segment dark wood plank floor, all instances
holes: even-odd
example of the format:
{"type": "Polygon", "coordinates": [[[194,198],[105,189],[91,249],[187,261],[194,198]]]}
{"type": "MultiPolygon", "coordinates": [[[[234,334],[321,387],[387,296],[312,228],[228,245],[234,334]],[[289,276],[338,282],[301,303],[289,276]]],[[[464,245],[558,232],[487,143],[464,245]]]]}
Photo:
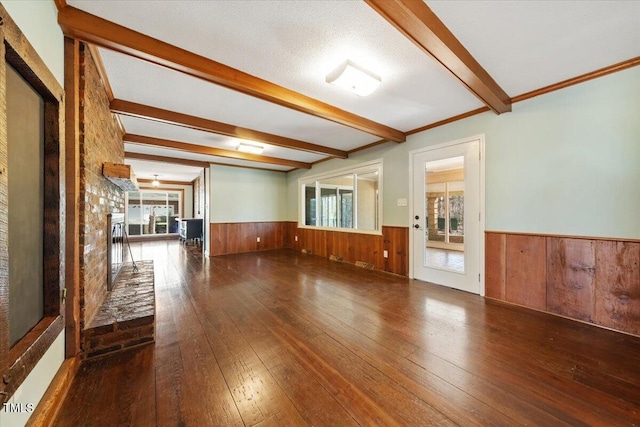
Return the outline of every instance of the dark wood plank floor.
{"type": "Polygon", "coordinates": [[[175,242],[135,244],[135,259],[155,259],[157,319],[157,343],[82,364],[57,420],[56,426],[178,426],[411,425],[509,426],[518,425],[640,425],[640,339],[521,308],[504,305],[469,294],[284,250],[205,259],[175,242]]]}

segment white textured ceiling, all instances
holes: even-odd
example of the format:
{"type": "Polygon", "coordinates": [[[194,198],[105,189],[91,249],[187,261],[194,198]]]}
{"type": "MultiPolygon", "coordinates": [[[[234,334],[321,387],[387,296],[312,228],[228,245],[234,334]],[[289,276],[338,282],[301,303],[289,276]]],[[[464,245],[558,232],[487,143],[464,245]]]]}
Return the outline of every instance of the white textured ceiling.
{"type": "MultiPolygon", "coordinates": [[[[240,139],[187,128],[149,120],[132,117],[123,116],[121,119],[125,128],[129,134],[141,135],[193,144],[208,147],[212,147],[230,150],[236,150],[240,139]]],[[[264,143],[258,143],[251,141],[246,141],[252,144],[264,146],[263,156],[267,156],[274,157],[305,162],[314,162],[323,159],[325,156],[318,154],[307,152],[271,145],[264,143]]]]}
{"type": "Polygon", "coordinates": [[[349,149],[375,141],[376,137],[353,129],[248,96],[175,71],[132,58],[125,55],[100,49],[107,74],[116,98],[209,119],[229,124],[314,143],[321,143],[334,148],[349,149]]]}
{"type": "Polygon", "coordinates": [[[125,163],[132,167],[138,179],[154,179],[154,177],[157,173],[159,179],[167,181],[175,181],[190,182],[199,176],[201,171],[201,168],[176,164],[159,163],[150,161],[134,159],[125,159],[125,163]]]}
{"type": "MultiPolygon", "coordinates": [[[[68,0],[70,5],[340,108],[405,132],[481,107],[481,102],[363,1],[102,1],[68,0]],[[347,58],[383,77],[379,90],[367,97],[357,97],[325,83],[325,76],[347,58]]],[[[511,97],[635,57],[640,56],[640,1],[475,1],[426,1],[428,5],[505,91],[511,97]]],[[[139,103],[348,151],[378,141],[379,137],[270,103],[152,64],[104,49],[99,49],[115,98],[139,103]]],[[[233,149],[239,143],[235,139],[146,120],[122,117],[126,132],[208,146],[233,149]]],[[[209,157],[166,149],[127,144],[128,151],[287,171],[290,167],[209,157]]],[[[326,156],[266,145],[264,155],[306,162],[319,161],[326,156]]],[[[138,174],[150,173],[144,166],[152,162],[137,162],[138,174]]]]}
{"type": "Polygon", "coordinates": [[[476,1],[427,1],[428,5],[502,88],[512,97],[636,57],[640,55],[640,1],[589,0],[549,1],[476,1]]]}

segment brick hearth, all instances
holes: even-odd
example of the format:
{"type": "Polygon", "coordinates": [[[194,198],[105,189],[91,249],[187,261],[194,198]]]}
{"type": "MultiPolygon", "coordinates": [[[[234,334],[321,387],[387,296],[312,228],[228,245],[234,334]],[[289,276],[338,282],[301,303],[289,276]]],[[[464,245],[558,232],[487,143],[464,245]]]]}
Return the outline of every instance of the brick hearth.
{"type": "Polygon", "coordinates": [[[153,261],[137,261],[138,271],[134,271],[133,264],[128,263],[124,265],[112,291],[108,295],[85,332],[84,345],[84,354],[88,358],[116,351],[138,345],[153,342],[155,338],[155,302],[153,261]]]}

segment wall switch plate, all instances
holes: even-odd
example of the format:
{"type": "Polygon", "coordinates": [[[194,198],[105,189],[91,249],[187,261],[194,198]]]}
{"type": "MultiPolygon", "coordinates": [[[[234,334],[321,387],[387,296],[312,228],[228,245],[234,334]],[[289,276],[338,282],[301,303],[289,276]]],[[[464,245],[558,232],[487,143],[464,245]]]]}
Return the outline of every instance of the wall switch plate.
{"type": "Polygon", "coordinates": [[[297,243],[298,239],[298,236],[295,236],[295,240],[297,243]]]}
{"type": "Polygon", "coordinates": [[[260,240],[260,237],[257,237],[257,241],[259,244],[260,240]]]}
{"type": "Polygon", "coordinates": [[[388,258],[388,251],[386,250],[383,251],[383,256],[384,258],[388,258]]]}

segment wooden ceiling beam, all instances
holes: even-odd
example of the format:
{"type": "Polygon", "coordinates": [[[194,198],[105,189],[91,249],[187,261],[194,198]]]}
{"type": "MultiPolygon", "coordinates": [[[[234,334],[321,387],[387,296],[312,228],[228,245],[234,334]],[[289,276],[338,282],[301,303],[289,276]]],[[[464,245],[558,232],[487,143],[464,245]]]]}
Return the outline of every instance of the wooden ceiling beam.
{"type": "Polygon", "coordinates": [[[130,143],[165,148],[198,154],[256,162],[284,166],[288,166],[294,168],[310,169],[312,164],[303,162],[242,152],[218,148],[163,139],[131,134],[125,134],[123,139],[125,143],[130,143]]]}
{"type": "Polygon", "coordinates": [[[295,168],[285,171],[272,169],[265,167],[228,164],[217,162],[205,162],[194,160],[185,159],[139,153],[131,152],[125,152],[125,159],[134,159],[161,163],[178,164],[203,168],[208,168],[212,165],[217,165],[229,167],[258,170],[262,170],[272,172],[278,172],[285,173],[295,170],[295,168]]]}
{"type": "MultiPolygon", "coordinates": [[[[190,181],[176,181],[160,179],[161,180],[159,180],[162,185],[177,185],[192,186],[192,182],[190,181]]],[[[153,184],[154,180],[150,179],[146,179],[138,178],[137,180],[139,184],[153,184]]]]}
{"type": "Polygon", "coordinates": [[[113,113],[156,121],[212,133],[259,142],[282,147],[341,158],[346,158],[349,154],[345,151],[306,142],[249,129],[175,112],[123,100],[115,99],[110,102],[110,108],[113,113]]]}
{"type": "Polygon", "coordinates": [[[141,153],[129,152],[125,152],[124,155],[125,159],[134,159],[146,161],[161,162],[159,163],[177,164],[202,168],[208,168],[210,165],[210,163],[201,161],[171,157],[154,155],[145,154],[141,153]]]}
{"type": "Polygon", "coordinates": [[[423,1],[407,0],[364,0],[367,4],[421,49],[432,57],[463,84],[488,107],[498,114],[511,111],[511,99],[457,39],[445,25],[423,1]]]}
{"type": "Polygon", "coordinates": [[[275,104],[331,121],[396,142],[404,142],[407,136],[400,131],[357,115],[291,90],[167,43],[70,6],[59,9],[58,21],[65,35],[160,65],[275,104]]]}

